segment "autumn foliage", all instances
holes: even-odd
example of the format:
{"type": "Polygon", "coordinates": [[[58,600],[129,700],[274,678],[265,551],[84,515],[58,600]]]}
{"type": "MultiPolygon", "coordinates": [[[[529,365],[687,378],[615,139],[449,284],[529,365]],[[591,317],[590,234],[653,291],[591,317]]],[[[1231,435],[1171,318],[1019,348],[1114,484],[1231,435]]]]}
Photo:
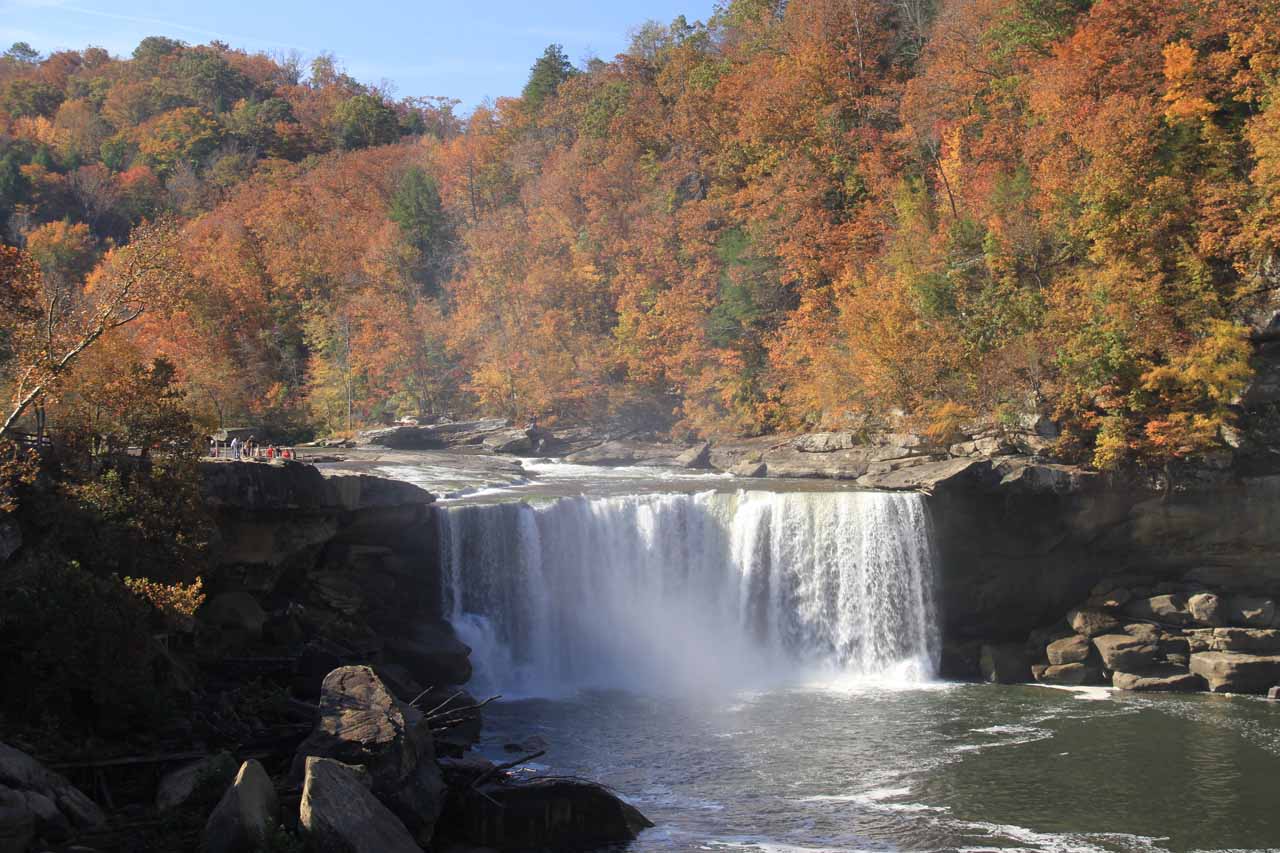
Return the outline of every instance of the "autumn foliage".
{"type": "Polygon", "coordinates": [[[171,358],[191,409],[204,424],[253,422],[287,434],[345,430],[399,415],[479,412],[551,419],[641,418],[699,434],[767,432],[821,426],[916,427],[941,441],[976,422],[1012,424],[1047,415],[1061,424],[1060,455],[1104,467],[1191,458],[1223,443],[1250,375],[1249,317],[1280,287],[1280,39],[1277,0],[941,0],[733,0],[705,23],[642,26],[625,54],[576,68],[554,47],[537,60],[521,97],[500,99],[456,120],[448,101],[394,102],[322,60],[308,70],[215,45],[192,47],[150,38],[126,61],[92,50],[4,60],[0,86],[0,214],[47,282],[77,281],[134,225],[165,212],[182,220],[181,254],[195,284],[125,330],[140,358],[171,358]]]}

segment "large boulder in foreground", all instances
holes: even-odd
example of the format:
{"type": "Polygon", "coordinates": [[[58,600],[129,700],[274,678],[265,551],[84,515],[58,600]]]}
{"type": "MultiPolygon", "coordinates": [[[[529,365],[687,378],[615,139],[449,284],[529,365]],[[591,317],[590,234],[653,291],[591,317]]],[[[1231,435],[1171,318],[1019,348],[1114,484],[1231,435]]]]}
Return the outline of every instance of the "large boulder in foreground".
{"type": "Polygon", "coordinates": [[[106,819],[97,805],[60,775],[49,770],[21,750],[0,743],[0,850],[22,850],[26,848],[18,843],[21,839],[42,838],[52,841],[61,841],[79,832],[100,828],[106,819]]]}
{"type": "Polygon", "coordinates": [[[209,817],[202,838],[201,853],[256,853],[262,846],[268,831],[279,818],[278,800],[273,784],[260,763],[251,759],[242,764],[235,779],[209,817]]]}
{"type": "Polygon", "coordinates": [[[376,798],[353,768],[334,760],[312,756],[305,761],[305,777],[299,815],[299,827],[307,837],[312,848],[323,853],[421,853],[421,849],[399,818],[376,798]]]}
{"type": "Polygon", "coordinates": [[[421,844],[429,843],[444,800],[444,785],[435,759],[433,739],[421,712],[394,696],[369,666],[345,666],[331,671],[322,684],[319,708],[320,716],[314,731],[297,751],[291,777],[302,781],[308,756],[330,758],[348,765],[363,765],[369,773],[373,793],[396,814],[421,844]]]}
{"type": "Polygon", "coordinates": [[[502,850],[585,850],[634,840],[642,830],[654,826],[642,813],[603,787],[586,781],[566,779],[537,779],[520,784],[483,784],[478,792],[469,790],[453,802],[448,819],[451,832],[459,834],[468,844],[502,850]]]}
{"type": "Polygon", "coordinates": [[[1208,685],[1209,691],[1217,693],[1241,693],[1264,694],[1272,686],[1280,682],[1280,656],[1258,656],[1235,652],[1201,652],[1190,655],[1190,671],[1204,678],[1208,685]]]}

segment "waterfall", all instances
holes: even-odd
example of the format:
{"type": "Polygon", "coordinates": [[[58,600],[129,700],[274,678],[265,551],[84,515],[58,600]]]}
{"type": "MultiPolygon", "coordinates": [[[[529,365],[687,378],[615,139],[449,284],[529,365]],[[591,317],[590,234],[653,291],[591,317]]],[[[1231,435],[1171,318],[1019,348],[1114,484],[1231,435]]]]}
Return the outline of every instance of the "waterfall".
{"type": "Polygon", "coordinates": [[[555,695],[586,687],[693,689],[760,686],[799,678],[922,680],[933,675],[939,646],[932,601],[932,568],[926,509],[920,495],[864,492],[745,492],[563,498],[543,504],[510,503],[438,507],[445,608],[461,637],[470,645],[479,687],[526,695],[555,695]]]}

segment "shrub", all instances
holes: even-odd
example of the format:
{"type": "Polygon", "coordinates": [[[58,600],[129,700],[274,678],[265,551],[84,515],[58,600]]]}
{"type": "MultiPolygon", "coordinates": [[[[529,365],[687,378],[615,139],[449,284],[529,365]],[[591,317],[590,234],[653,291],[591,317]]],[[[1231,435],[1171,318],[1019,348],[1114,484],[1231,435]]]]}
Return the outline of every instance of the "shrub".
{"type": "Polygon", "coordinates": [[[207,597],[203,591],[203,580],[198,576],[192,584],[175,583],[165,584],[145,578],[125,577],[123,582],[128,589],[136,595],[146,600],[161,613],[169,627],[190,631],[194,624],[194,614],[207,597]]]}
{"type": "Polygon", "coordinates": [[[0,645],[6,652],[0,659],[0,700],[8,720],[25,724],[55,718],[78,730],[111,733],[137,730],[160,719],[168,711],[164,661],[148,630],[149,617],[142,603],[118,580],[95,577],[75,562],[57,562],[36,554],[12,571],[0,592],[0,645]]]}

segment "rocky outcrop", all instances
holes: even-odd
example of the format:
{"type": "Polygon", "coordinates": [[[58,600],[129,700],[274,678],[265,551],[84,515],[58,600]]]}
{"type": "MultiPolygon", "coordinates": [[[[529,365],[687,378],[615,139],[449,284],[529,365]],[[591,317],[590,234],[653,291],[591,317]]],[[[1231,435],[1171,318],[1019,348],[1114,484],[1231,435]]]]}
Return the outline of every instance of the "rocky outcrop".
{"type": "Polygon", "coordinates": [[[347,666],[332,671],[323,682],[316,729],[298,749],[291,776],[301,781],[309,756],[328,757],[344,764],[361,765],[367,769],[373,793],[393,811],[422,845],[429,843],[443,803],[444,790],[430,732],[419,710],[393,696],[370,666],[347,666]]]}
{"type": "Polygon", "coordinates": [[[1280,681],[1280,627],[1245,627],[1262,614],[1275,614],[1265,606],[1271,600],[1260,596],[1237,596],[1240,606],[1225,605],[1230,598],[1223,591],[1207,589],[1194,580],[1156,582],[1151,575],[1128,574],[1105,578],[1090,589],[1089,605],[1069,610],[1062,620],[1031,632],[1024,649],[1033,661],[1031,672],[1037,682],[1056,684],[1111,684],[1118,689],[1138,691],[1164,691],[1263,692],[1280,681]],[[1225,620],[1236,624],[1222,627],[1225,620]]]}
{"type": "Polygon", "coordinates": [[[482,420],[422,425],[400,425],[364,431],[357,436],[357,445],[384,447],[399,450],[425,450],[478,445],[495,434],[508,429],[511,425],[507,419],[486,419],[482,420]]]}
{"type": "Polygon", "coordinates": [[[1138,692],[1195,692],[1205,689],[1205,682],[1200,676],[1183,668],[1169,665],[1161,666],[1157,665],[1134,673],[1116,672],[1113,677],[1113,686],[1122,690],[1138,692]]]}
{"type": "Polygon", "coordinates": [[[64,841],[79,833],[102,828],[106,818],[97,805],[60,775],[49,770],[21,750],[0,743],[0,850],[24,851],[33,839],[42,839],[52,842],[64,841]]]}
{"type": "Polygon", "coordinates": [[[611,440],[571,453],[563,458],[566,463],[584,465],[619,466],[641,465],[646,466],[677,467],[686,467],[676,462],[686,448],[671,444],[630,440],[611,440]]]}
{"type": "Polygon", "coordinates": [[[1203,652],[1192,654],[1190,660],[1190,671],[1207,681],[1209,691],[1217,693],[1242,693],[1265,694],[1271,687],[1280,683],[1280,656],[1259,656],[1236,652],[1203,652]]]}
{"type": "Polygon", "coordinates": [[[208,819],[202,836],[201,853],[254,853],[262,848],[269,829],[279,822],[279,806],[274,786],[260,763],[251,759],[242,764],[235,778],[208,819]]]}
{"type": "Polygon", "coordinates": [[[374,796],[355,769],[335,760],[313,756],[306,759],[304,784],[299,813],[299,829],[306,837],[311,848],[322,853],[420,853],[421,849],[402,822],[374,796]]]}

